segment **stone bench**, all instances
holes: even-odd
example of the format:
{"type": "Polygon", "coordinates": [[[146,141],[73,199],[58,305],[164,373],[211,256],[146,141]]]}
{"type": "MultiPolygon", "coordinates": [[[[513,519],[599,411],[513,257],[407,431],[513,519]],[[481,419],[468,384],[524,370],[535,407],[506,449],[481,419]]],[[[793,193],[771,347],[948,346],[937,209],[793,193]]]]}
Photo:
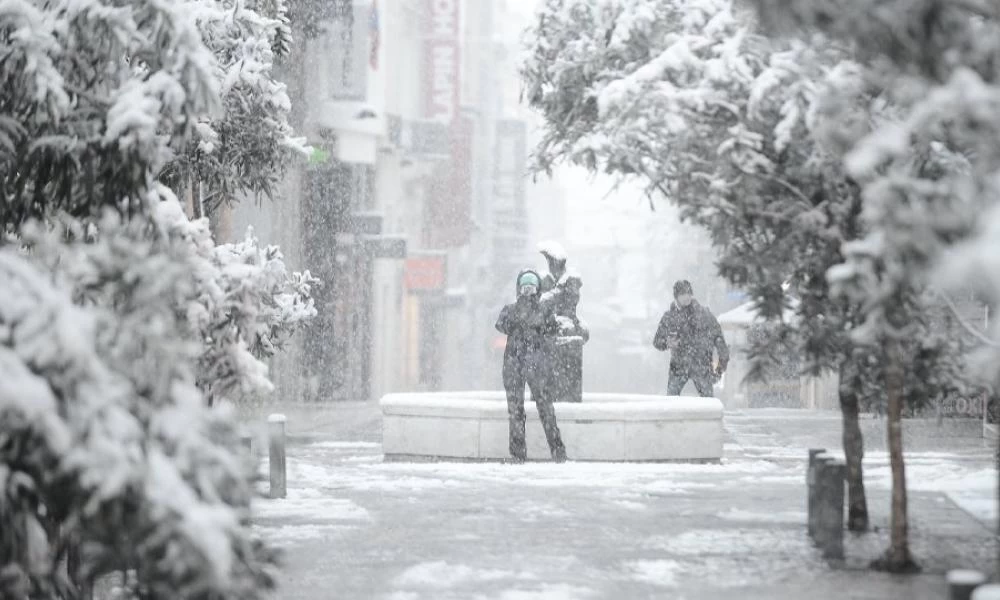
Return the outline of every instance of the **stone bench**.
{"type": "MultiPolygon", "coordinates": [[[[557,403],[555,407],[557,419],[570,460],[595,461],[670,461],[717,462],[722,458],[723,438],[723,405],[718,399],[709,398],[587,393],[582,403],[557,403]]],[[[449,460],[494,461],[508,458],[508,416],[505,395],[501,392],[390,393],[380,401],[383,420],[383,449],[386,460],[449,460]]],[[[527,446],[529,460],[547,460],[550,456],[535,405],[529,400],[524,404],[527,415],[527,446]]]]}

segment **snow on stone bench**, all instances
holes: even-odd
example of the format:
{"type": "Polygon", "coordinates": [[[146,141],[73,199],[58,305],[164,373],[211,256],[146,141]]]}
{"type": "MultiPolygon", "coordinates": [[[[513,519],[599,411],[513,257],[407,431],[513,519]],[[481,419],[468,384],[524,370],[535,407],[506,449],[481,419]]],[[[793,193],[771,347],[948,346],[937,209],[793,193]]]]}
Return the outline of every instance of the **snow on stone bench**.
{"type": "MultiPolygon", "coordinates": [[[[720,400],[713,398],[654,396],[650,395],[586,393],[583,403],[556,403],[555,411],[569,459],[588,461],[676,461],[715,462],[721,460],[723,445],[723,407],[720,400]]],[[[389,393],[380,402],[383,418],[383,450],[386,460],[499,460],[508,458],[508,415],[505,395],[501,392],[389,393]]],[[[526,400],[528,457],[532,460],[547,460],[550,456],[535,405],[526,400]]]]}

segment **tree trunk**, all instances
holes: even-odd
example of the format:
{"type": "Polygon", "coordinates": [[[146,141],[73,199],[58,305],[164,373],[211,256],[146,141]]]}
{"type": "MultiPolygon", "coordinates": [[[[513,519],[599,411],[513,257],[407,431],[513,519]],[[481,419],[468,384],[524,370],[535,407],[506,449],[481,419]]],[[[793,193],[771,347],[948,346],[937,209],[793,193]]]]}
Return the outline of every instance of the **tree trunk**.
{"type": "Polygon", "coordinates": [[[192,204],[194,216],[195,219],[199,219],[205,216],[202,193],[202,189],[200,181],[196,180],[193,180],[192,185],[192,204]]]}
{"type": "Polygon", "coordinates": [[[863,478],[863,466],[864,446],[859,420],[859,383],[856,370],[850,364],[851,359],[847,358],[841,363],[838,391],[842,417],[842,442],[846,460],[848,493],[848,517],[847,526],[850,531],[863,532],[869,528],[869,520],[863,478]]]}
{"type": "Polygon", "coordinates": [[[882,558],[875,562],[873,567],[895,573],[919,572],[920,568],[913,560],[909,550],[908,534],[907,495],[903,451],[902,418],[904,399],[904,371],[899,341],[889,340],[884,343],[884,380],[888,402],[887,421],[887,434],[892,476],[892,493],[891,538],[890,547],[882,558]]]}

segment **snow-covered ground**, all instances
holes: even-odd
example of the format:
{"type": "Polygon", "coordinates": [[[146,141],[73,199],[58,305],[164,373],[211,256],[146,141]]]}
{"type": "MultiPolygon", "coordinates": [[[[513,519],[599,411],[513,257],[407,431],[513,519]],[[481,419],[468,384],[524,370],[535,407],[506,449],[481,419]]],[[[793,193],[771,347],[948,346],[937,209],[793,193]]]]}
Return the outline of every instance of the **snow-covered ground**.
{"type": "MultiPolygon", "coordinates": [[[[998,517],[997,494],[997,472],[986,455],[972,461],[966,453],[926,452],[908,452],[906,456],[906,475],[909,489],[915,491],[942,492],[976,518],[986,523],[996,522],[998,517]]],[[[891,473],[888,452],[867,452],[864,462],[864,474],[866,485],[873,489],[891,490],[891,473]]],[[[740,447],[741,450],[752,452],[756,460],[775,461],[801,461],[807,450],[803,448],[768,448],[740,447]]],[[[801,468],[796,467],[797,472],[789,474],[769,474],[764,477],[767,482],[797,484],[802,482],[801,468]]],[[[843,457],[843,453],[834,451],[833,455],[843,457]]],[[[736,448],[729,447],[730,452],[736,448]]]]}
{"type": "MultiPolygon", "coordinates": [[[[804,533],[804,449],[735,443],[727,444],[727,459],[720,465],[663,464],[535,463],[523,465],[448,463],[383,463],[378,445],[370,442],[321,442],[288,450],[288,499],[259,501],[254,508],[260,534],[288,551],[289,565],[280,598],[327,598],[323,590],[338,589],[337,597],[416,599],[423,598],[593,598],[609,597],[770,598],[778,590],[810,589],[806,582],[823,578],[832,590],[861,581],[830,570],[809,544],[804,533]]],[[[989,463],[946,452],[911,453],[907,471],[912,491],[943,492],[980,519],[996,519],[993,496],[997,481],[989,463]]],[[[921,590],[938,591],[939,575],[898,582],[869,577],[869,588],[889,596],[921,598],[921,590]]],[[[871,451],[866,458],[866,477],[872,496],[886,496],[890,483],[887,455],[871,451]]]]}

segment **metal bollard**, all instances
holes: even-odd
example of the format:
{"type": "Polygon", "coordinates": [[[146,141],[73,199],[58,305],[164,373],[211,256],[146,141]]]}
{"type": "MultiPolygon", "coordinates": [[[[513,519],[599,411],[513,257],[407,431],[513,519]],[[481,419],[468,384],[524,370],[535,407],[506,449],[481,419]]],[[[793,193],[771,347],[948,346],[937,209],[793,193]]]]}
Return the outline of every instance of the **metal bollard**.
{"type": "Polygon", "coordinates": [[[814,537],[816,528],[816,464],[818,455],[826,453],[826,449],[809,449],[808,454],[807,483],[807,529],[809,537],[814,537]]]}
{"type": "Polygon", "coordinates": [[[817,505],[816,542],[826,559],[842,559],[844,555],[843,541],[844,521],[844,488],[846,476],[846,462],[821,454],[818,458],[817,483],[817,505]]]}
{"type": "Polygon", "coordinates": [[[826,476],[825,472],[827,464],[833,460],[831,456],[825,452],[821,452],[814,457],[813,468],[813,503],[812,526],[812,541],[815,546],[822,548],[825,542],[824,536],[825,532],[820,526],[823,516],[824,509],[823,498],[824,484],[826,476]]]}
{"type": "Polygon", "coordinates": [[[987,584],[976,588],[971,595],[971,600],[1000,600],[1000,584],[987,584]]]}
{"type": "Polygon", "coordinates": [[[269,443],[270,498],[286,498],[286,438],[285,431],[286,417],[282,414],[273,414],[268,417],[269,443]]]}
{"type": "Polygon", "coordinates": [[[948,600],[971,600],[972,596],[974,590],[986,583],[986,576],[982,573],[975,570],[961,569],[952,570],[947,573],[947,581],[949,593],[948,600]]]}
{"type": "Polygon", "coordinates": [[[819,453],[814,457],[813,464],[813,492],[812,535],[813,546],[822,547],[824,541],[822,536],[825,532],[820,529],[819,525],[822,515],[823,508],[821,500],[821,496],[823,488],[825,465],[832,459],[825,453],[819,453]]]}

